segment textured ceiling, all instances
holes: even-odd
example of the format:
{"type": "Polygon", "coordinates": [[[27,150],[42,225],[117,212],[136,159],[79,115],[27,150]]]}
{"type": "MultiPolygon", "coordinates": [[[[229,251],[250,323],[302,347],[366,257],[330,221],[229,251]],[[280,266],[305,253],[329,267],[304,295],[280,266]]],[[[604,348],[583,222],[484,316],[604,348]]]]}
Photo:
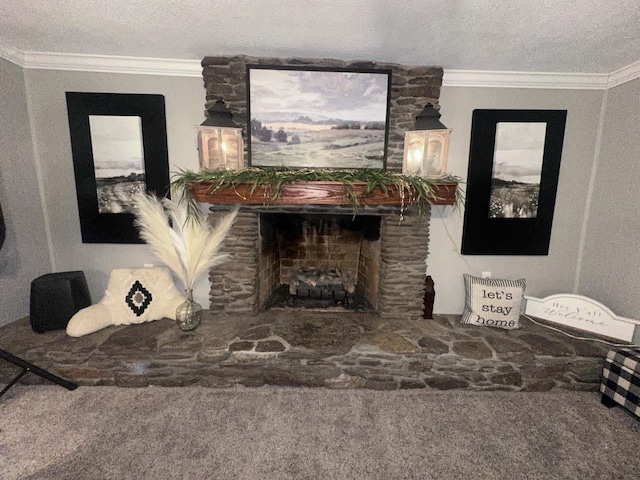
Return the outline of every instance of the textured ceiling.
{"type": "Polygon", "coordinates": [[[256,56],[334,58],[349,60],[372,60],[415,65],[441,65],[445,70],[610,73],[640,60],[640,0],[273,0],[63,0],[0,0],[0,45],[23,52],[42,52],[199,60],[208,55],[248,54],[256,56]]]}

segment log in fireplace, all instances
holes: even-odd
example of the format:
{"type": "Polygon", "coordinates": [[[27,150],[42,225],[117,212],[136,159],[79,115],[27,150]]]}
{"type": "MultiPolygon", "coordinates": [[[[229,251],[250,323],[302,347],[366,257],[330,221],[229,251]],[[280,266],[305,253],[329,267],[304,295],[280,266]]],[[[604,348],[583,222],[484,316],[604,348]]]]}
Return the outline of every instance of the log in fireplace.
{"type": "Polygon", "coordinates": [[[263,303],[265,308],[275,307],[338,308],[352,310],[374,310],[377,306],[377,291],[379,272],[380,244],[380,216],[310,214],[272,214],[264,213],[260,215],[261,261],[261,272],[279,271],[279,275],[270,275],[260,282],[262,297],[272,293],[263,303]]]}

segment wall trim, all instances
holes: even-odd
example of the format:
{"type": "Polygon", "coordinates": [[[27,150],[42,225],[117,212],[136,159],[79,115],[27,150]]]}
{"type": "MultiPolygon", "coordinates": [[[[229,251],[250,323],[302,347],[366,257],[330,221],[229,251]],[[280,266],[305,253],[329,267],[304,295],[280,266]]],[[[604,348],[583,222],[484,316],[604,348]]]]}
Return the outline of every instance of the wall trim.
{"type": "Polygon", "coordinates": [[[19,66],[24,68],[24,53],[19,50],[12,47],[4,43],[0,42],[0,57],[19,66]]]}
{"type": "Polygon", "coordinates": [[[640,78],[640,60],[629,65],[611,73],[609,76],[608,88],[612,88],[627,82],[640,78]]]}
{"type": "Polygon", "coordinates": [[[50,52],[24,52],[0,42],[0,57],[21,67],[27,69],[56,70],[107,73],[136,74],[168,76],[196,77],[200,78],[202,74],[202,68],[199,60],[188,60],[119,56],[56,53],[50,52]]]}
{"type": "Polygon", "coordinates": [[[608,88],[608,82],[609,74],[560,73],[528,72],[500,71],[444,70],[443,86],[459,87],[529,88],[552,89],[575,89],[604,90],[608,88]]]}
{"type": "MultiPolygon", "coordinates": [[[[0,42],[0,57],[26,69],[58,70],[109,73],[191,77],[202,77],[202,70],[200,60],[188,60],[122,56],[76,54],[28,51],[24,52],[0,42]]],[[[617,86],[640,77],[640,60],[609,74],[568,73],[556,72],[548,73],[540,72],[494,71],[459,70],[444,70],[443,86],[452,87],[513,88],[569,89],[604,90],[617,86]]]]}
{"type": "Polygon", "coordinates": [[[119,56],[53,53],[45,52],[25,52],[23,68],[28,69],[56,70],[130,74],[188,77],[202,77],[202,67],[199,60],[188,60],[119,56]]]}

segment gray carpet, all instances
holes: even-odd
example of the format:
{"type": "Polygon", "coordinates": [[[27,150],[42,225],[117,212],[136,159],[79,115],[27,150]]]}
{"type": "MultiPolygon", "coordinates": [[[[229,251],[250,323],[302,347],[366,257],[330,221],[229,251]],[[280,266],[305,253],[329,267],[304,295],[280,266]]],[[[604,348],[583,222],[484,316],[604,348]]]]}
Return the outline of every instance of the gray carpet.
{"type": "Polygon", "coordinates": [[[640,421],[620,408],[609,410],[599,404],[598,393],[561,391],[530,393],[411,390],[384,392],[368,390],[281,389],[275,388],[221,390],[198,388],[164,388],[126,389],[111,387],[81,387],[72,393],[56,386],[16,386],[0,400],[0,476],[3,480],[26,479],[456,479],[634,479],[640,478],[640,421]]]}

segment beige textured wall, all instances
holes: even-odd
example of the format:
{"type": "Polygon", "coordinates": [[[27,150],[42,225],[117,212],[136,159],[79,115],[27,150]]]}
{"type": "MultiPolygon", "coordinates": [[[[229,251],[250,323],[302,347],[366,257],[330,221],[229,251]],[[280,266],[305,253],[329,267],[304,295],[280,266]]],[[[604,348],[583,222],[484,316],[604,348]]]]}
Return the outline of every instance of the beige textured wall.
{"type": "Polygon", "coordinates": [[[640,185],[640,78],[607,91],[605,118],[600,151],[590,204],[581,265],[579,272],[577,293],[589,296],[604,303],[617,314],[636,319],[640,319],[640,298],[638,285],[640,278],[640,205],[638,201],[640,185]]]}
{"type": "Polygon", "coordinates": [[[7,231],[4,244],[0,251],[0,326],[29,315],[30,281],[43,274],[52,272],[42,206],[30,130],[27,96],[22,69],[0,58],[0,198],[7,231]]]}
{"type": "MultiPolygon", "coordinates": [[[[165,99],[170,170],[174,173],[179,167],[194,169],[198,168],[195,126],[204,120],[203,104],[204,90],[201,79],[152,76],[58,71],[26,70],[25,76],[32,106],[32,121],[39,154],[37,160],[43,175],[43,194],[49,218],[55,267],[57,271],[84,270],[94,302],[100,300],[105,290],[109,274],[113,268],[136,267],[149,263],[159,265],[146,245],[93,244],[83,244],[81,239],[65,95],[66,91],[163,94],[165,99]]],[[[194,297],[204,305],[208,304],[208,281],[203,277],[194,290],[194,297]]]]}
{"type": "Polygon", "coordinates": [[[573,291],[581,234],[594,155],[595,141],[603,95],[603,91],[443,87],[440,98],[442,121],[446,126],[453,129],[449,157],[449,171],[466,179],[468,164],[472,111],[476,109],[564,109],[568,110],[557,197],[549,252],[549,256],[462,256],[458,254],[461,242],[464,212],[453,212],[451,207],[432,207],[431,234],[427,271],[434,278],[436,292],[434,313],[460,313],[464,304],[464,289],[462,273],[479,274],[484,271],[491,271],[494,278],[523,279],[527,279],[527,293],[536,296],[573,291]]]}
{"type": "MultiPolygon", "coordinates": [[[[568,109],[568,117],[550,252],[548,257],[459,256],[455,249],[460,247],[463,215],[444,207],[434,207],[431,223],[431,239],[427,264],[436,286],[435,313],[459,313],[462,309],[464,292],[462,278],[464,272],[492,271],[494,277],[527,278],[527,292],[539,296],[573,290],[578,262],[578,253],[591,174],[600,108],[604,93],[600,91],[442,87],[440,100],[443,123],[453,129],[449,171],[466,178],[472,112],[474,108],[531,108],[568,109]]],[[[106,92],[159,93],[166,96],[169,157],[171,167],[198,168],[194,126],[203,120],[203,102],[205,94],[201,79],[151,76],[29,70],[25,71],[40,167],[43,179],[43,192],[50,225],[55,265],[57,271],[79,269],[86,272],[93,296],[103,292],[111,268],[133,266],[155,261],[146,246],[137,245],[90,245],[81,243],[64,92],[68,90],[106,92]]],[[[208,286],[202,281],[196,289],[196,299],[207,305],[208,286]]],[[[603,219],[591,212],[590,236],[597,231],[603,219]]],[[[611,110],[612,121],[624,123],[622,110],[611,110]]],[[[626,188],[619,195],[629,194],[632,178],[622,180],[626,188]]],[[[584,252],[595,251],[598,241],[588,242],[584,252]]],[[[608,305],[620,314],[616,299],[608,305]]],[[[37,214],[30,214],[38,224],[37,214]]],[[[582,270],[592,269],[585,263],[582,270]]],[[[631,93],[638,90],[632,84],[631,93]]]]}

